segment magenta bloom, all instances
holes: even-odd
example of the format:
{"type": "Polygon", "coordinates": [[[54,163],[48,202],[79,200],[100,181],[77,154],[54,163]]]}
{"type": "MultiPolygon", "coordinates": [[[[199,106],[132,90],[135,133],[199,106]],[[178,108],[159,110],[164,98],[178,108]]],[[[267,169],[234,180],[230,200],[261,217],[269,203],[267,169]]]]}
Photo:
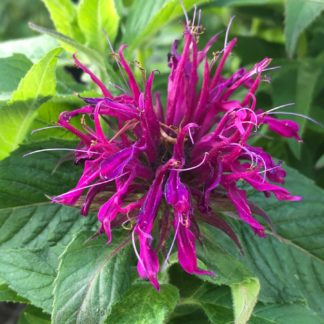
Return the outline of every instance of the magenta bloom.
{"type": "Polygon", "coordinates": [[[196,243],[200,240],[199,222],[203,221],[222,230],[239,245],[237,238],[229,225],[211,207],[211,202],[217,198],[227,199],[236,209],[238,218],[250,226],[257,235],[264,237],[266,228],[258,222],[253,213],[266,217],[257,207],[249,205],[245,190],[238,186],[238,181],[243,181],[267,197],[272,194],[279,200],[299,201],[300,197],[291,195],[287,190],[278,185],[284,183],[285,173],[280,163],[275,163],[270,155],[259,147],[253,147],[248,144],[249,137],[263,124],[267,124],[270,130],[282,136],[298,139],[298,124],[288,120],[279,120],[258,109],[255,94],[262,79],[262,74],[272,60],[265,58],[250,70],[242,68],[229,77],[222,75],[224,66],[236,42],[232,40],[212,60],[208,60],[207,53],[217,39],[213,37],[203,49],[199,49],[193,27],[186,26],[184,34],[184,45],[181,54],[177,50],[177,42],[173,44],[169,59],[170,70],[165,108],[161,103],[159,94],[152,91],[154,76],[153,71],[142,86],[138,84],[130,67],[123,56],[124,45],[120,48],[117,60],[126,77],[128,88],[116,95],[107,89],[104,84],[74,57],[76,65],[89,75],[102,91],[102,98],[83,98],[87,105],[82,108],[61,113],[58,124],[77,136],[80,141],[75,154],[75,161],[84,165],[83,173],[74,189],[52,199],[56,203],[72,205],[82,201],[81,213],[86,216],[94,200],[101,203],[97,216],[101,224],[100,232],[105,232],[110,243],[112,239],[112,228],[122,226],[128,228],[132,237],[134,249],[138,259],[138,273],[143,278],[147,278],[158,290],[159,286],[157,278],[160,267],[159,253],[166,263],[173,248],[177,250],[180,265],[187,273],[212,275],[212,272],[197,268],[196,243]],[[77,115],[81,121],[80,127],[76,128],[70,124],[70,120],[77,115]],[[241,100],[233,99],[237,91],[244,89],[246,93],[241,100]],[[198,69],[203,64],[203,76],[200,84],[198,69]],[[109,137],[106,132],[107,127],[115,134],[109,137]]]}

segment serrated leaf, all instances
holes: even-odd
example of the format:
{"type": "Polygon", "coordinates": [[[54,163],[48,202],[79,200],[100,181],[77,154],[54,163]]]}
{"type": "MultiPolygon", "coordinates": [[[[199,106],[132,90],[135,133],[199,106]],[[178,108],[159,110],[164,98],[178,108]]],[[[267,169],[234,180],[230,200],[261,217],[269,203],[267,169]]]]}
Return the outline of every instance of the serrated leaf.
{"type": "Polygon", "coordinates": [[[14,91],[17,87],[21,78],[25,75],[32,65],[32,63],[25,55],[21,54],[15,54],[10,57],[4,58],[0,58],[0,68],[1,72],[0,83],[0,95],[6,92],[10,92],[14,91]]]}
{"type": "Polygon", "coordinates": [[[54,324],[67,323],[102,323],[111,309],[112,305],[116,303],[130,285],[130,255],[128,246],[121,250],[121,243],[123,246],[124,236],[114,237],[112,245],[107,245],[105,237],[101,237],[88,241],[93,233],[86,232],[78,234],[67,248],[61,258],[57,277],[55,281],[54,296],[54,305],[52,319],[54,324]]]}
{"type": "Polygon", "coordinates": [[[234,312],[235,324],[243,324],[247,323],[250,317],[257,302],[257,298],[260,290],[260,284],[258,278],[251,278],[239,283],[231,285],[234,312]]]}
{"type": "Polygon", "coordinates": [[[16,291],[21,296],[28,299],[34,305],[43,309],[49,313],[51,312],[52,298],[52,284],[55,278],[57,263],[57,256],[53,249],[41,250],[15,249],[0,249],[0,276],[8,283],[9,287],[16,291]]]}
{"type": "Polygon", "coordinates": [[[16,303],[18,302],[23,303],[27,303],[29,302],[25,299],[17,295],[17,293],[8,287],[8,285],[0,280],[0,302],[10,302],[16,303]]]}
{"type": "Polygon", "coordinates": [[[68,163],[62,165],[52,174],[55,167],[65,152],[49,151],[23,158],[22,154],[38,149],[44,149],[56,146],[63,148],[67,147],[65,141],[47,142],[40,142],[23,146],[8,158],[0,162],[0,248],[41,248],[59,243],[63,245],[67,244],[75,233],[83,229],[90,229],[96,222],[96,217],[90,215],[86,218],[81,216],[79,210],[74,208],[52,204],[44,194],[55,195],[70,189],[76,183],[79,173],[77,169],[68,163]]]}
{"type": "Polygon", "coordinates": [[[71,168],[72,161],[62,164],[55,170],[55,168],[62,157],[66,156],[67,151],[47,151],[25,157],[22,156],[33,151],[54,148],[74,148],[74,142],[58,141],[51,141],[39,142],[22,146],[6,159],[0,162],[0,203],[1,209],[11,207],[26,206],[41,203],[49,203],[48,198],[44,195],[56,195],[65,192],[75,185],[78,179],[80,170],[74,166],[71,168]]]}
{"type": "Polygon", "coordinates": [[[324,210],[323,198],[324,191],[318,187],[310,180],[296,171],[286,167],[288,174],[286,187],[292,192],[303,196],[303,201],[295,203],[281,202],[272,199],[266,199],[260,195],[254,195],[253,201],[267,212],[271,218],[278,234],[273,237],[269,236],[265,239],[258,238],[249,231],[242,232],[242,240],[246,247],[246,257],[243,259],[261,282],[261,301],[270,302],[305,301],[312,310],[319,314],[324,314],[323,300],[324,294],[322,288],[324,284],[324,238],[322,234],[324,230],[324,224],[323,220],[324,210]]]}
{"type": "Polygon", "coordinates": [[[295,51],[298,39],[301,34],[321,13],[324,9],[324,0],[287,0],[285,7],[285,28],[286,46],[289,56],[293,56],[295,51]]]}
{"type": "Polygon", "coordinates": [[[55,68],[58,54],[62,51],[58,48],[51,51],[37,63],[32,66],[31,68],[20,82],[16,91],[13,93],[8,106],[1,108],[0,113],[1,124],[0,133],[0,139],[2,143],[0,147],[0,159],[4,158],[22,142],[27,133],[35,115],[35,111],[38,107],[40,102],[55,94],[55,88],[56,84],[55,79],[55,68]]]}
{"type": "Polygon", "coordinates": [[[179,292],[174,286],[168,285],[161,285],[161,289],[158,293],[151,284],[136,284],[131,287],[123,298],[122,301],[114,306],[111,313],[106,320],[105,323],[113,323],[126,324],[130,323],[139,324],[145,323],[146,324],[160,324],[164,323],[167,317],[174,309],[179,298],[179,292]]]}
{"type": "Polygon", "coordinates": [[[268,304],[264,305],[260,304],[256,307],[254,314],[249,323],[254,324],[259,324],[262,320],[262,323],[268,323],[285,324],[323,324],[324,320],[314,312],[305,305],[296,303],[297,304],[268,304]]]}
{"type": "MultiPolygon", "coordinates": [[[[137,47],[145,40],[161,29],[161,27],[177,17],[183,16],[183,11],[178,0],[160,0],[154,1],[138,0],[133,3],[126,23],[123,41],[132,48],[137,47]]],[[[212,0],[182,0],[187,11],[191,10],[196,5],[198,6],[202,4],[210,2],[212,0]]]]}
{"type": "Polygon", "coordinates": [[[233,248],[233,243],[217,230],[206,224],[200,224],[200,228],[203,236],[203,247],[198,246],[198,257],[206,264],[208,269],[215,272],[215,277],[203,276],[202,278],[218,285],[230,285],[234,283],[239,283],[253,276],[252,274],[246,266],[242,263],[242,259],[245,256],[239,256],[238,253],[234,256],[230,254],[226,247],[228,246],[233,248]],[[223,238],[219,241],[214,238],[223,238]]]}
{"type": "Polygon", "coordinates": [[[120,18],[115,5],[115,0],[83,0],[79,2],[78,13],[78,19],[79,25],[81,30],[85,36],[86,41],[87,45],[102,52],[104,52],[108,45],[105,36],[104,31],[106,31],[112,44],[117,36],[120,18]]]}

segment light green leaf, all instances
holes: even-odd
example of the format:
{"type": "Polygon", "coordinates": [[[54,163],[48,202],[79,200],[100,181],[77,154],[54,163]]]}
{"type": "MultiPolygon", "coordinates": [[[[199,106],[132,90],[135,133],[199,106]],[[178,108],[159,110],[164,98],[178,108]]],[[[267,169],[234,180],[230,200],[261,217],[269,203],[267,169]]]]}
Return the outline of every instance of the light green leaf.
{"type": "Polygon", "coordinates": [[[77,22],[77,12],[75,6],[71,0],[42,0],[49,12],[52,20],[54,24],[57,31],[73,39],[80,40],[82,41],[82,37],[77,22]]]}
{"type": "Polygon", "coordinates": [[[300,35],[321,13],[324,9],[324,0],[287,0],[285,7],[285,28],[286,46],[289,56],[293,56],[295,51],[298,39],[300,35]]]}
{"type": "MultiPolygon", "coordinates": [[[[178,0],[159,0],[155,1],[137,0],[133,4],[127,19],[124,35],[123,42],[127,44],[132,48],[139,47],[142,42],[157,32],[166,24],[177,17],[183,16],[183,11],[178,0]]],[[[187,11],[191,10],[196,5],[198,6],[205,3],[211,2],[211,0],[182,0],[187,11]]]]}
{"type": "Polygon", "coordinates": [[[67,323],[102,323],[111,309],[112,305],[116,303],[130,285],[130,255],[129,250],[125,243],[123,236],[117,237],[116,232],[112,244],[107,245],[105,236],[88,241],[93,233],[86,232],[78,235],[67,248],[61,258],[54,290],[54,306],[52,318],[54,324],[67,323]]]}
{"type": "Polygon", "coordinates": [[[168,285],[161,285],[161,289],[158,293],[153,286],[149,284],[136,284],[131,287],[121,301],[113,307],[112,311],[104,323],[113,323],[126,324],[130,323],[137,324],[160,324],[164,323],[167,317],[174,309],[179,298],[178,290],[174,286],[168,285]]]}
{"type": "Polygon", "coordinates": [[[20,80],[27,72],[31,67],[32,63],[25,55],[21,54],[15,54],[10,57],[6,58],[0,58],[0,68],[1,72],[0,81],[0,94],[3,94],[5,92],[11,92],[16,89],[18,85],[20,80]]]}
{"type": "Polygon", "coordinates": [[[324,167],[324,155],[322,155],[317,161],[315,167],[315,168],[320,169],[324,167]]]}
{"type": "Polygon", "coordinates": [[[218,6],[226,6],[235,5],[239,6],[250,5],[261,5],[272,4],[283,3],[283,0],[215,0],[215,5],[218,6]]]}
{"type": "Polygon", "coordinates": [[[57,265],[57,256],[52,249],[44,250],[12,249],[0,249],[0,276],[4,279],[11,289],[15,290],[19,295],[29,300],[34,305],[43,309],[49,313],[51,312],[52,298],[52,284],[55,278],[55,273],[57,265]]]}
{"type": "Polygon", "coordinates": [[[37,36],[21,39],[14,40],[10,40],[0,43],[0,57],[3,58],[11,56],[17,53],[22,53],[30,60],[35,63],[47,53],[51,50],[58,47],[56,40],[46,35],[37,36]]]}
{"type": "Polygon", "coordinates": [[[104,57],[96,51],[80,43],[73,39],[55,31],[44,27],[38,26],[32,23],[29,23],[30,28],[38,32],[43,34],[48,35],[60,41],[65,44],[69,45],[69,51],[74,53],[77,50],[83,53],[87,56],[88,60],[96,64],[104,78],[108,78],[106,69],[110,72],[110,77],[114,77],[114,72],[111,66],[105,63],[104,57]]]}
{"type": "Polygon", "coordinates": [[[79,4],[78,11],[78,19],[79,25],[81,30],[85,36],[87,45],[94,49],[96,49],[101,52],[104,52],[107,47],[107,40],[105,39],[104,30],[108,34],[110,41],[113,43],[117,35],[119,23],[120,18],[116,9],[115,0],[81,0],[79,4]]]}
{"type": "Polygon", "coordinates": [[[250,278],[240,283],[231,285],[232,296],[233,300],[234,313],[235,317],[235,324],[243,324],[247,323],[250,317],[257,302],[257,298],[260,290],[260,284],[258,278],[250,278]]]}
{"type": "Polygon", "coordinates": [[[0,131],[0,139],[2,143],[0,149],[0,159],[4,158],[20,144],[24,139],[35,116],[35,112],[38,107],[40,102],[55,94],[55,68],[58,56],[62,49],[58,48],[51,51],[37,63],[32,66],[25,76],[20,82],[16,91],[13,93],[8,106],[1,108],[0,111],[1,126],[0,131]]]}

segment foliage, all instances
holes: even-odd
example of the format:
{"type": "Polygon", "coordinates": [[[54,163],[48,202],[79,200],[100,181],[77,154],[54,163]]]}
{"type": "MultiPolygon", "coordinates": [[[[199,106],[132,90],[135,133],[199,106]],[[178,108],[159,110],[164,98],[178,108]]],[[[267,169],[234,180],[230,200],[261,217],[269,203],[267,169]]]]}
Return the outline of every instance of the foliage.
{"type": "MultiPolygon", "coordinates": [[[[265,239],[258,238],[234,218],[232,212],[225,209],[218,212],[231,221],[243,246],[243,256],[226,236],[207,225],[202,226],[203,243],[198,250],[200,263],[216,273],[215,277],[190,276],[182,272],[171,255],[170,263],[159,279],[162,283],[160,294],[137,278],[134,258],[130,242],[124,234],[127,229],[115,232],[113,244],[107,245],[104,238],[96,235],[98,227],[95,215],[80,217],[78,209],[51,204],[47,197],[61,193],[75,185],[81,169],[71,164],[66,151],[50,151],[23,157],[28,152],[56,147],[67,149],[75,146],[74,138],[57,128],[31,134],[32,129],[55,124],[61,111],[81,106],[81,101],[73,92],[78,92],[82,98],[96,93],[88,79],[72,66],[71,53],[78,51],[81,60],[98,73],[105,82],[123,82],[103,31],[107,33],[114,50],[122,43],[128,43],[127,57],[139,61],[146,71],[161,70],[154,86],[163,93],[167,78],[167,54],[174,38],[181,38],[183,14],[178,0],[139,1],[131,0],[82,0],[78,3],[67,0],[35,0],[18,2],[3,1],[0,5],[0,16],[5,18],[1,28],[0,59],[0,204],[0,301],[29,304],[22,313],[19,323],[209,323],[307,323],[324,323],[323,291],[324,281],[324,189],[324,129],[305,119],[295,118],[300,123],[303,143],[294,143],[269,137],[267,131],[253,139],[254,145],[261,146],[288,165],[287,189],[305,198],[301,203],[284,203],[252,194],[248,198],[263,208],[273,221],[274,232],[269,230],[265,239]],[[26,27],[29,19],[36,23],[31,28],[47,35],[34,35],[26,27]],[[26,17],[16,17],[19,10],[26,13],[26,17]],[[13,40],[18,35],[25,38],[13,40]]],[[[225,29],[231,16],[236,15],[230,33],[240,38],[228,71],[268,56],[273,57],[273,66],[280,65],[280,69],[268,72],[272,83],[263,85],[258,95],[258,103],[267,109],[293,101],[296,105],[287,109],[324,122],[323,80],[324,72],[324,36],[323,1],[301,0],[182,0],[189,13],[195,4],[203,9],[201,21],[206,28],[200,46],[212,35],[225,29]]],[[[222,207],[221,202],[215,202],[215,211],[222,207]]],[[[138,71],[139,80],[143,75],[138,71]]]]}

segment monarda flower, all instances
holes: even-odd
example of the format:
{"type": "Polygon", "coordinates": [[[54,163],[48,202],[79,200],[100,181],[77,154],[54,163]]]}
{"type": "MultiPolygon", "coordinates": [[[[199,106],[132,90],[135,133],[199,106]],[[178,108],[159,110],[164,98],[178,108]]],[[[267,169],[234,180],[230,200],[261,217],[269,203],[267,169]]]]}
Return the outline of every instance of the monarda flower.
{"type": "Polygon", "coordinates": [[[81,108],[61,113],[58,124],[76,136],[80,141],[75,151],[75,162],[83,165],[83,173],[75,187],[68,192],[52,198],[53,202],[68,205],[74,205],[82,201],[81,215],[87,215],[92,202],[102,202],[98,212],[101,233],[106,233],[109,243],[113,238],[111,229],[122,226],[128,229],[138,261],[137,269],[140,277],[148,279],[159,290],[158,276],[162,260],[166,264],[173,249],[177,249],[179,263],[185,271],[191,274],[212,275],[210,271],[200,269],[197,264],[196,245],[200,239],[199,222],[205,222],[222,230],[239,245],[238,239],[232,229],[210,204],[214,199],[221,198],[231,203],[236,210],[238,218],[250,226],[255,233],[261,237],[265,236],[265,227],[254,217],[254,213],[267,218],[260,209],[248,202],[245,189],[237,183],[243,181],[267,197],[273,195],[279,200],[299,201],[301,197],[292,195],[278,184],[282,184],[286,175],[280,163],[276,163],[269,154],[260,147],[252,147],[248,141],[259,127],[266,124],[270,130],[284,137],[291,137],[299,141],[298,126],[294,121],[277,119],[272,116],[280,107],[265,111],[257,106],[256,93],[264,71],[269,70],[270,58],[265,58],[250,69],[241,68],[232,75],[224,77],[223,70],[237,40],[227,41],[227,32],[224,48],[208,59],[209,50],[217,40],[217,35],[210,39],[204,48],[198,49],[199,27],[187,22],[184,32],[184,42],[182,51],[178,51],[178,41],[173,44],[168,62],[170,68],[166,104],[162,104],[159,93],[153,93],[152,88],[155,76],[153,71],[141,85],[137,82],[132,70],[124,57],[125,44],[114,55],[127,83],[126,90],[118,86],[121,94],[115,95],[89,70],[74,57],[76,65],[84,71],[101,90],[102,96],[98,98],[83,98],[86,104],[81,108]],[[76,128],[69,121],[76,118],[80,119],[80,127],[76,128]],[[246,91],[241,100],[235,99],[237,91],[246,91]],[[107,136],[107,127],[114,132],[114,136],[107,136]],[[202,65],[202,76],[198,71],[202,65]]]}

